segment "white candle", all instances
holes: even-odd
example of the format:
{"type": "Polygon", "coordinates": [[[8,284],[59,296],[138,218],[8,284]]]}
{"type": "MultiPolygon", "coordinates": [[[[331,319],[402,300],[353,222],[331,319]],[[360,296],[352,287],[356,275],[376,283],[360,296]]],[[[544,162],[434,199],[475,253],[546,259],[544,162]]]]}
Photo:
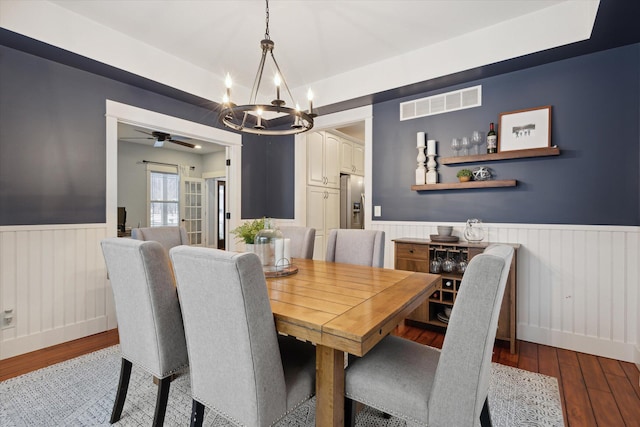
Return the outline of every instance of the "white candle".
{"type": "Polygon", "coordinates": [[[426,146],[425,145],[425,132],[418,132],[417,135],[417,148],[426,146]]]}
{"type": "Polygon", "coordinates": [[[427,145],[427,155],[436,155],[436,141],[434,140],[428,140],[427,145]]]}
{"type": "Polygon", "coordinates": [[[281,267],[285,265],[286,264],[283,259],[284,257],[284,239],[277,238],[274,242],[275,244],[275,263],[276,267],[281,267]]]}
{"type": "Polygon", "coordinates": [[[284,244],[283,257],[285,261],[285,264],[290,265],[291,263],[290,244],[291,242],[289,238],[285,238],[284,240],[284,244]]]}

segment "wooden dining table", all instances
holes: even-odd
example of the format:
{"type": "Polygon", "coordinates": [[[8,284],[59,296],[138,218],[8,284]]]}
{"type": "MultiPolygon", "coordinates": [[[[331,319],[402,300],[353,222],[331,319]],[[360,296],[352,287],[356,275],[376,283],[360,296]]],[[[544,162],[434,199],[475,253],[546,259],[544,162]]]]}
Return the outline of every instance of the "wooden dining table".
{"type": "Polygon", "coordinates": [[[344,426],[344,353],[363,356],[395,328],[410,313],[423,303],[434,290],[440,275],[294,258],[293,263],[298,269],[296,274],[266,279],[277,331],[316,344],[316,426],[344,426]]]}

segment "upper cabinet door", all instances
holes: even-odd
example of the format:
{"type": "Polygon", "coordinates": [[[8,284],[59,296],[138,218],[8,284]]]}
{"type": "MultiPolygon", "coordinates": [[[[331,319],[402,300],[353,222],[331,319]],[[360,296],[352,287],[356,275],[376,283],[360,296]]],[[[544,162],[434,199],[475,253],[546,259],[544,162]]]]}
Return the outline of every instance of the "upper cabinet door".
{"type": "Polygon", "coordinates": [[[339,189],[340,181],[341,139],[331,134],[322,131],[311,133],[307,136],[307,184],[327,188],[334,188],[339,189]]]}
{"type": "Polygon", "coordinates": [[[307,185],[325,186],[324,161],[324,132],[315,132],[307,134],[307,185]]]}
{"type": "Polygon", "coordinates": [[[350,173],[348,174],[354,173],[353,150],[353,146],[351,142],[343,139],[341,142],[341,172],[346,173],[350,173]]]}
{"type": "Polygon", "coordinates": [[[325,168],[326,186],[332,188],[340,188],[340,139],[330,134],[326,134],[325,141],[325,168]]]}
{"type": "Polygon", "coordinates": [[[353,147],[353,162],[355,174],[359,175],[364,176],[364,146],[356,143],[354,143],[352,147],[353,147]]]}

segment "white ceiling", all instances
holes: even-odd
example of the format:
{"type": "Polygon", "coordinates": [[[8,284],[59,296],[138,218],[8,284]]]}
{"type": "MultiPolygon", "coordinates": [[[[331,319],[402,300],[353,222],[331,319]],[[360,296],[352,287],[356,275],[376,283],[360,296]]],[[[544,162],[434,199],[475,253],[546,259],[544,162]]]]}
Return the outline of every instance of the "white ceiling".
{"type": "MultiPolygon", "coordinates": [[[[383,0],[365,1],[271,0],[270,5],[270,35],[275,44],[275,56],[296,97],[313,86],[319,106],[413,83],[587,38],[591,31],[599,0],[383,0]]],[[[260,55],[259,43],[265,32],[265,3],[261,0],[97,0],[87,1],[69,0],[35,1],[1,0],[0,5],[0,25],[10,29],[211,100],[220,100],[224,90],[223,76],[229,72],[239,87],[235,86],[232,98],[247,94],[253,82],[260,55]]],[[[267,79],[273,74],[266,70],[267,79]]]]}
{"type": "MultiPolygon", "coordinates": [[[[271,0],[270,5],[270,35],[276,46],[274,52],[291,87],[297,87],[449,39],[559,3],[560,0],[506,0],[381,1],[303,1],[271,0]]],[[[265,32],[265,0],[202,1],[140,0],[95,0],[89,1],[67,0],[52,0],[56,4],[193,64],[223,76],[228,71],[239,81],[250,87],[260,58],[260,42],[265,32]]]]}

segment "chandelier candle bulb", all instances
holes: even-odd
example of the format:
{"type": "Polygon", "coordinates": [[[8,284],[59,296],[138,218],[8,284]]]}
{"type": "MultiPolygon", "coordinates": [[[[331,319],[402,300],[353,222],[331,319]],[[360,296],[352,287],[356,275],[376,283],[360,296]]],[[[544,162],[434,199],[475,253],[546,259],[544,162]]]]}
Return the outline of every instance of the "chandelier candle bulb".
{"type": "Polygon", "coordinates": [[[276,87],[276,100],[280,100],[280,90],[281,80],[279,74],[276,74],[274,78],[274,82],[276,87]]]}
{"type": "Polygon", "coordinates": [[[307,95],[309,103],[309,114],[312,114],[313,112],[313,92],[309,88],[307,95]]]}
{"type": "Polygon", "coordinates": [[[226,93],[226,103],[230,103],[230,92],[232,84],[232,81],[229,73],[228,72],[225,79],[226,93]]]}
{"type": "Polygon", "coordinates": [[[257,123],[256,128],[261,128],[262,126],[262,111],[261,109],[257,109],[256,111],[257,117],[257,123]]]}
{"type": "Polygon", "coordinates": [[[417,135],[417,148],[421,147],[425,147],[425,132],[418,132],[417,135]]]}

